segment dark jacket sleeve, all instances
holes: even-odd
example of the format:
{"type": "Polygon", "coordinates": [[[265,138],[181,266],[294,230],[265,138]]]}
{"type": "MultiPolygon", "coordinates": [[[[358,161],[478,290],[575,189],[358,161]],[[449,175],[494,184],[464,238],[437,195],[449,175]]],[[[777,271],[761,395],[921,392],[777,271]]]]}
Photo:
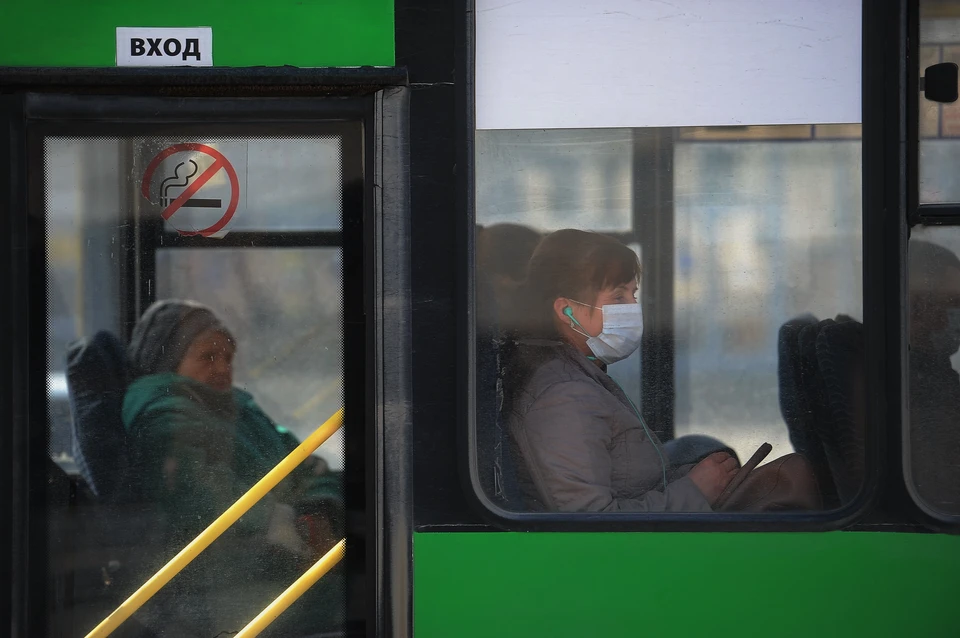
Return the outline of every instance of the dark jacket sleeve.
{"type": "Polygon", "coordinates": [[[649,490],[641,498],[615,499],[611,486],[610,425],[598,407],[597,390],[592,383],[569,381],[551,385],[538,397],[515,432],[523,456],[527,459],[533,482],[549,510],[567,512],[664,511],[711,511],[708,502],[689,477],[685,476],[667,484],[664,490],[649,490]]]}

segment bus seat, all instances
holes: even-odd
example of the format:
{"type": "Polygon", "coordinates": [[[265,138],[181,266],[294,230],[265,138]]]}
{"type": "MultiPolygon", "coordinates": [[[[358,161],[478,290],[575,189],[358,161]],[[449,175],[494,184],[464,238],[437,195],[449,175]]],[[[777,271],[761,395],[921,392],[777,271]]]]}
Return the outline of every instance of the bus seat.
{"type": "Polygon", "coordinates": [[[810,429],[814,434],[815,448],[819,455],[814,466],[820,484],[829,486],[829,495],[824,494],[824,503],[828,508],[837,506],[841,504],[835,476],[832,469],[830,451],[825,441],[833,439],[836,426],[832,412],[829,408],[826,388],[816,351],[816,339],[823,329],[836,323],[834,319],[829,318],[819,321],[816,325],[804,327],[799,334],[799,347],[801,363],[801,382],[809,402],[808,416],[810,420],[810,429]]]}
{"type": "Polygon", "coordinates": [[[816,350],[819,367],[824,382],[826,406],[832,418],[832,426],[828,436],[823,437],[823,444],[839,496],[844,503],[852,501],[863,484],[865,459],[864,434],[866,422],[863,406],[863,340],[862,323],[851,320],[825,326],[817,336],[816,350]]]}
{"type": "Polygon", "coordinates": [[[126,436],[121,415],[123,399],[129,380],[124,346],[118,338],[108,332],[100,331],[91,338],[85,338],[72,343],[67,349],[67,382],[70,405],[73,416],[73,443],[75,459],[81,474],[94,494],[100,499],[115,499],[126,483],[128,458],[126,446],[126,436]]]}
{"type": "Polygon", "coordinates": [[[503,400],[503,394],[500,379],[500,330],[496,297],[492,284],[478,272],[476,293],[477,299],[476,348],[476,435],[478,472],[481,486],[487,496],[507,510],[523,510],[516,469],[507,432],[500,413],[503,400]]]}
{"type": "Polygon", "coordinates": [[[778,378],[780,411],[787,427],[791,443],[795,451],[808,459],[814,468],[823,493],[824,503],[833,508],[838,502],[829,465],[817,428],[821,402],[818,398],[817,384],[819,380],[815,350],[815,337],[819,321],[813,316],[808,314],[791,319],[780,328],[778,339],[778,378]],[[805,350],[801,351],[801,334],[805,334],[805,350]]]}

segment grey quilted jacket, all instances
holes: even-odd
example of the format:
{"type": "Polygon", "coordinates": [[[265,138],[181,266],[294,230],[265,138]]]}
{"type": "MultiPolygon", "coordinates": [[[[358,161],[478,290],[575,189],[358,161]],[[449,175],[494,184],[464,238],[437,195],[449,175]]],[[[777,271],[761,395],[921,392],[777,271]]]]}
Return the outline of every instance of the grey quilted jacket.
{"type": "Polygon", "coordinates": [[[506,417],[513,451],[517,462],[519,483],[526,506],[535,511],[585,512],[648,511],[701,512],[712,511],[708,501],[687,475],[693,466],[673,467],[655,434],[648,437],[630,401],[612,378],[573,347],[555,342],[532,342],[551,349],[555,355],[539,359],[546,361],[532,372],[522,390],[514,395],[506,417]],[[664,488],[660,453],[667,465],[667,484],[664,488]]]}

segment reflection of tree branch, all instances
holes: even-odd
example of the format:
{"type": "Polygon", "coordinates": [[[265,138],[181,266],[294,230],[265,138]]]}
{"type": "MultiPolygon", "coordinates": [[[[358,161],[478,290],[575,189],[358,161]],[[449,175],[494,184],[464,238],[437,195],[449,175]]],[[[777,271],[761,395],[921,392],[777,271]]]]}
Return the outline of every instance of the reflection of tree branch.
{"type": "Polygon", "coordinates": [[[232,267],[237,275],[240,285],[240,289],[246,292],[245,298],[246,306],[246,316],[254,319],[251,323],[255,325],[261,325],[267,308],[275,307],[264,296],[263,292],[250,271],[250,259],[245,259],[243,253],[238,252],[234,257],[232,267]]]}
{"type": "Polygon", "coordinates": [[[293,412],[293,418],[299,421],[305,417],[310,411],[316,408],[332,395],[335,390],[342,389],[343,380],[342,375],[334,382],[329,382],[324,385],[293,412]]]}

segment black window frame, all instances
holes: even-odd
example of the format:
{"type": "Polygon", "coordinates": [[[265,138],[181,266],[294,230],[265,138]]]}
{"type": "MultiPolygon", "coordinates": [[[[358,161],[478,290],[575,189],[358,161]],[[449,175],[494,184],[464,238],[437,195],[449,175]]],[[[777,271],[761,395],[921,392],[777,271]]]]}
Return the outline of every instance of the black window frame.
{"type": "MultiPolygon", "coordinates": [[[[1,457],[9,473],[0,483],[11,486],[0,499],[0,511],[11,524],[2,526],[5,559],[0,562],[0,571],[9,574],[14,593],[10,607],[0,606],[0,616],[22,633],[43,633],[47,600],[45,499],[46,427],[28,427],[47,417],[45,370],[46,333],[35,326],[46,324],[43,140],[47,135],[150,135],[152,126],[207,136],[218,126],[241,128],[248,135],[259,125],[275,135],[285,127],[303,132],[339,121],[360,125],[353,143],[344,138],[344,161],[355,165],[353,184],[345,178],[343,228],[335,232],[237,234],[221,245],[300,246],[344,245],[344,279],[345,399],[348,423],[359,414],[345,432],[347,523],[347,573],[348,635],[367,635],[395,625],[402,633],[409,606],[409,568],[397,553],[404,543],[384,533],[388,527],[401,533],[409,528],[405,503],[387,504],[385,497],[407,474],[405,457],[385,459],[383,437],[405,446],[409,417],[403,409],[394,409],[395,423],[383,417],[386,403],[406,405],[408,378],[401,368],[409,358],[409,322],[405,313],[407,298],[406,216],[406,75],[401,69],[359,69],[177,69],[0,70],[0,189],[0,210],[9,230],[6,241],[10,257],[0,269],[0,287],[12,305],[29,306],[29,313],[0,312],[0,325],[29,339],[11,339],[0,348],[0,357],[12,363],[0,376],[0,405],[12,426],[4,429],[1,457]],[[384,352],[384,330],[394,339],[389,360],[384,352]]],[[[150,247],[191,247],[202,242],[163,232],[160,224],[152,224],[150,247]]],[[[128,326],[150,299],[146,294],[124,309],[128,326]]]]}

